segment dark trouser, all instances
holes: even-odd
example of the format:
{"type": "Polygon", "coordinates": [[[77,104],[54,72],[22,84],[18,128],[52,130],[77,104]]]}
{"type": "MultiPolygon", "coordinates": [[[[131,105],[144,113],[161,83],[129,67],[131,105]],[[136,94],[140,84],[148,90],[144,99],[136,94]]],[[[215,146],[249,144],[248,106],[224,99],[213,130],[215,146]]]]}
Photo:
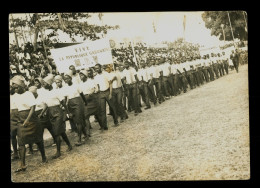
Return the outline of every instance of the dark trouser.
{"type": "Polygon", "coordinates": [[[142,100],[143,100],[146,106],[146,107],[150,107],[150,105],[148,93],[148,83],[144,81],[142,81],[142,83],[139,87],[140,95],[142,96],[142,100]]]}
{"type": "Polygon", "coordinates": [[[194,78],[193,74],[189,71],[187,71],[186,77],[191,89],[192,89],[196,86],[194,85],[195,83],[194,82],[194,78]]]}
{"type": "Polygon", "coordinates": [[[127,116],[124,108],[122,103],[123,91],[122,87],[118,88],[114,89],[113,87],[112,95],[112,99],[111,99],[113,104],[115,105],[117,114],[122,118],[120,119],[124,119],[127,116]]]}
{"type": "Polygon", "coordinates": [[[174,82],[174,86],[176,94],[176,95],[180,95],[179,94],[181,91],[180,92],[181,88],[181,87],[180,83],[181,85],[180,78],[180,77],[178,73],[177,73],[173,75],[174,82]]]}
{"type": "Polygon", "coordinates": [[[212,64],[209,68],[210,78],[211,81],[215,80],[213,69],[213,65],[212,64]]]}
{"type": "Polygon", "coordinates": [[[209,82],[209,78],[207,68],[203,68],[202,71],[203,74],[206,81],[207,82],[209,82]]]}
{"type": "Polygon", "coordinates": [[[149,94],[147,95],[151,97],[149,97],[154,103],[155,105],[157,102],[157,96],[155,95],[154,86],[154,82],[152,78],[151,80],[149,80],[147,85],[148,87],[148,92],[149,94]]]}
{"type": "Polygon", "coordinates": [[[115,107],[112,101],[110,100],[109,99],[109,93],[110,93],[109,89],[105,91],[100,91],[99,94],[99,101],[101,117],[102,121],[102,125],[105,126],[102,128],[107,128],[107,121],[106,106],[106,102],[107,102],[109,106],[110,106],[113,111],[112,116],[113,114],[114,123],[117,124],[118,122],[118,118],[115,107]]]}
{"type": "Polygon", "coordinates": [[[100,108],[98,101],[98,94],[95,93],[90,96],[89,95],[85,95],[85,97],[87,100],[87,106],[85,106],[84,113],[86,125],[86,131],[87,135],[90,135],[90,128],[91,126],[90,121],[89,119],[91,115],[94,115],[96,118],[101,128],[103,128],[106,126],[102,124],[102,119],[100,111],[101,111],[100,108]]]}
{"type": "Polygon", "coordinates": [[[204,77],[202,70],[202,69],[203,68],[199,67],[198,72],[201,86],[202,85],[203,85],[205,80],[204,77]]]}
{"type": "Polygon", "coordinates": [[[224,63],[222,62],[220,65],[222,73],[222,75],[225,75],[224,67],[224,63]]]}
{"type": "Polygon", "coordinates": [[[199,76],[197,70],[195,70],[193,71],[194,81],[197,86],[201,85],[200,84],[199,76]]]}
{"type": "Polygon", "coordinates": [[[217,63],[216,65],[215,63],[213,66],[213,69],[217,79],[219,78],[218,67],[217,63]]]}
{"type": "Polygon", "coordinates": [[[127,110],[126,105],[126,103],[127,99],[126,101],[127,93],[127,86],[126,85],[122,86],[125,88],[122,90],[122,104],[124,108],[124,110],[127,110]]]}
{"type": "Polygon", "coordinates": [[[127,85],[128,89],[128,94],[127,94],[129,98],[128,98],[130,105],[132,105],[135,112],[135,113],[139,113],[141,111],[138,100],[138,92],[137,83],[132,83],[134,84],[129,84],[127,85]]]}
{"type": "Polygon", "coordinates": [[[77,132],[78,131],[77,128],[76,123],[75,125],[74,121],[70,118],[68,119],[70,124],[71,130],[77,132]]]}
{"type": "Polygon", "coordinates": [[[169,97],[171,95],[173,96],[174,95],[173,92],[174,94],[173,89],[173,81],[171,77],[169,76],[163,76],[163,83],[166,96],[165,94],[165,96],[169,97]]]}
{"type": "Polygon", "coordinates": [[[171,86],[172,90],[172,96],[176,96],[177,92],[176,89],[177,87],[175,85],[175,75],[171,74],[170,74],[169,78],[169,82],[171,86]]]}
{"type": "Polygon", "coordinates": [[[223,75],[222,69],[221,68],[221,64],[218,64],[218,71],[221,78],[223,75]]]}
{"type": "Polygon", "coordinates": [[[162,93],[162,83],[161,78],[154,78],[154,84],[156,89],[156,93],[157,99],[160,101],[158,102],[163,102],[164,101],[162,93]]]}
{"type": "Polygon", "coordinates": [[[236,72],[238,72],[239,62],[234,60],[233,63],[236,70],[236,72]]]}
{"type": "Polygon", "coordinates": [[[178,81],[178,85],[180,86],[181,90],[183,90],[185,93],[187,90],[187,81],[184,75],[182,74],[177,76],[179,77],[178,81]]]}
{"type": "Polygon", "coordinates": [[[227,61],[225,61],[224,64],[224,69],[226,72],[226,74],[228,74],[228,70],[229,66],[227,61]]]}

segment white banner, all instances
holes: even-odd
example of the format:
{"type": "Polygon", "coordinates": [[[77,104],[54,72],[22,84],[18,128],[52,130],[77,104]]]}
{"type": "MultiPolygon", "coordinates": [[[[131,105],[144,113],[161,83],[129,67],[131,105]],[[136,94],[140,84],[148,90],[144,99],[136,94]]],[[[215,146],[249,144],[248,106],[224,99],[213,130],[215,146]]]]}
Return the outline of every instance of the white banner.
{"type": "Polygon", "coordinates": [[[111,64],[113,63],[111,50],[110,43],[108,39],[101,39],[91,42],[86,42],[79,44],[62,48],[56,49],[51,49],[51,54],[56,64],[57,68],[60,73],[66,72],[70,69],[69,68],[70,65],[74,65],[77,70],[79,70],[87,67],[91,67],[98,63],[102,65],[107,64],[111,64]]]}

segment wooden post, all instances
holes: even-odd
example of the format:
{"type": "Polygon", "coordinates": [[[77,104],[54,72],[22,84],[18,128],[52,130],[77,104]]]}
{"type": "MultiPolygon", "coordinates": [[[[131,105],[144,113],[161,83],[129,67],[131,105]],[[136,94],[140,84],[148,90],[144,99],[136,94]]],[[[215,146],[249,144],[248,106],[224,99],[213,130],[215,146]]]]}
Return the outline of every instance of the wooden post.
{"type": "Polygon", "coordinates": [[[230,26],[233,39],[233,43],[236,48],[234,37],[231,23],[230,18],[228,10],[227,12],[229,20],[229,22],[230,26]]]}

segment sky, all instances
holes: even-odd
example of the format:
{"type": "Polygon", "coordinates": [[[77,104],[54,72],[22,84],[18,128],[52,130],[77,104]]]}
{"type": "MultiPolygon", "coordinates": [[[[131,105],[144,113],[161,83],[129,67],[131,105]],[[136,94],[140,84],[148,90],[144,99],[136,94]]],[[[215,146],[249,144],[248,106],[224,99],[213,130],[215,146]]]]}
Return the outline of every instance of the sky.
{"type": "MultiPolygon", "coordinates": [[[[87,19],[89,24],[95,24],[99,25],[103,24],[112,25],[119,25],[120,29],[116,31],[112,31],[107,34],[107,37],[126,38],[141,37],[144,42],[150,43],[162,41],[173,41],[180,37],[183,37],[183,18],[186,14],[186,19],[185,40],[193,43],[197,43],[206,47],[218,46],[224,43],[219,41],[217,37],[210,35],[210,30],[206,28],[201,16],[202,12],[128,12],[117,12],[115,13],[103,13],[102,22],[98,19],[98,13],[93,14],[91,18],[87,19]],[[157,30],[154,34],[153,28],[153,22],[157,30]]],[[[60,34],[62,42],[71,42],[69,38],[66,34],[60,34]]],[[[20,15],[14,15],[14,19],[17,16],[22,16],[20,15]]],[[[13,41],[13,36],[9,38],[13,41]]],[[[80,38],[77,40],[81,40],[80,38]]]]}

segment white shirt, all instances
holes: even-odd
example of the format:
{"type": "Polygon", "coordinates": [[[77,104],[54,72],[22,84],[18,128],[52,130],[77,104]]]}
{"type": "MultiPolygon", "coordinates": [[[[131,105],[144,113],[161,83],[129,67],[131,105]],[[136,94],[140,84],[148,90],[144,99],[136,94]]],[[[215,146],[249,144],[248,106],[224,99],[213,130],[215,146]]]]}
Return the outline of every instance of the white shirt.
{"type": "Polygon", "coordinates": [[[160,72],[162,71],[160,66],[154,66],[154,67],[153,71],[154,69],[153,76],[155,78],[159,78],[160,76],[160,72]]]}
{"type": "Polygon", "coordinates": [[[132,67],[130,67],[129,70],[125,69],[124,68],[123,75],[126,79],[126,84],[132,84],[136,82],[135,75],[137,75],[137,74],[136,70],[132,67]]]}
{"type": "Polygon", "coordinates": [[[96,84],[99,85],[99,90],[102,91],[107,91],[105,90],[109,89],[109,81],[111,81],[111,78],[107,72],[103,71],[101,74],[97,74],[94,78],[96,84]]]}
{"type": "Polygon", "coordinates": [[[210,66],[210,62],[209,59],[205,59],[204,62],[205,62],[205,66],[208,67],[210,66]]]}
{"type": "Polygon", "coordinates": [[[37,89],[38,98],[37,96],[36,100],[36,104],[35,111],[38,111],[43,109],[44,105],[44,100],[46,95],[48,95],[48,90],[47,90],[42,87],[43,88],[37,89]]]}
{"type": "Polygon", "coordinates": [[[68,85],[64,86],[63,91],[64,91],[64,95],[68,97],[68,99],[72,99],[80,96],[80,94],[82,91],[80,89],[79,84],[73,84],[70,86],[68,85]]]}
{"type": "Polygon", "coordinates": [[[46,94],[43,100],[44,103],[49,107],[60,105],[60,100],[61,102],[64,98],[64,88],[61,88],[57,89],[53,89],[50,91],[47,90],[47,96],[46,94]]]}
{"type": "Polygon", "coordinates": [[[148,82],[149,81],[149,77],[148,70],[147,68],[143,69],[144,68],[140,69],[139,68],[139,72],[138,70],[140,76],[139,80],[144,80],[142,81],[148,82]]]}
{"type": "Polygon", "coordinates": [[[95,83],[94,79],[92,79],[88,78],[85,82],[81,82],[79,85],[80,90],[82,91],[84,95],[89,94],[87,95],[94,93],[98,91],[97,85],[95,83]]]}
{"type": "Polygon", "coordinates": [[[171,67],[171,72],[172,74],[176,74],[177,72],[177,70],[176,66],[177,68],[176,64],[172,64],[171,67]]]}
{"type": "Polygon", "coordinates": [[[118,71],[112,72],[110,74],[111,79],[110,77],[111,81],[113,77],[117,77],[112,81],[112,88],[114,88],[114,89],[122,87],[122,84],[120,71],[116,70],[118,71]]]}
{"type": "Polygon", "coordinates": [[[161,68],[163,73],[163,76],[169,76],[170,72],[170,65],[167,61],[166,63],[162,64],[161,68]]]}
{"type": "Polygon", "coordinates": [[[188,62],[190,61],[186,62],[185,62],[183,66],[183,69],[184,67],[186,71],[189,71],[190,70],[190,66],[192,62],[188,62]]]}
{"type": "Polygon", "coordinates": [[[15,93],[12,95],[10,95],[10,109],[18,109],[16,104],[19,96],[19,94],[15,93]]]}
{"type": "Polygon", "coordinates": [[[36,105],[36,100],[34,96],[31,92],[27,91],[26,92],[20,95],[18,95],[16,102],[16,103],[18,110],[18,111],[29,110],[32,106],[36,105]]]}
{"type": "Polygon", "coordinates": [[[182,74],[184,72],[183,68],[185,64],[184,63],[180,63],[180,65],[179,63],[177,68],[182,74]]]}
{"type": "Polygon", "coordinates": [[[72,75],[72,83],[75,84],[79,84],[81,81],[80,77],[78,73],[75,74],[77,75],[72,75]]]}

